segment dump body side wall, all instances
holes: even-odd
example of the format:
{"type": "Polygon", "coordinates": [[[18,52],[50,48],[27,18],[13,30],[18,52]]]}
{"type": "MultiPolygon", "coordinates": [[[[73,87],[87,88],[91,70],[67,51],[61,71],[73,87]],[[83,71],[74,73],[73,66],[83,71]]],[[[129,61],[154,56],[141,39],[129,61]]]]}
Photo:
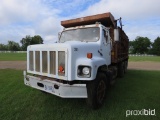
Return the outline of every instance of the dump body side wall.
{"type": "Polygon", "coordinates": [[[71,27],[80,26],[84,25],[95,24],[96,22],[100,22],[102,24],[107,27],[111,27],[109,26],[115,27],[115,23],[113,15],[109,12],[107,13],[100,14],[89,16],[79,18],[73,19],[62,21],[61,20],[61,25],[66,28],[71,27]]]}
{"type": "Polygon", "coordinates": [[[127,36],[122,29],[118,27],[119,33],[119,41],[114,41],[114,30],[112,27],[110,30],[110,34],[112,41],[113,45],[112,43],[111,59],[112,64],[118,63],[120,62],[128,59],[128,54],[129,44],[129,40],[127,36]]]}

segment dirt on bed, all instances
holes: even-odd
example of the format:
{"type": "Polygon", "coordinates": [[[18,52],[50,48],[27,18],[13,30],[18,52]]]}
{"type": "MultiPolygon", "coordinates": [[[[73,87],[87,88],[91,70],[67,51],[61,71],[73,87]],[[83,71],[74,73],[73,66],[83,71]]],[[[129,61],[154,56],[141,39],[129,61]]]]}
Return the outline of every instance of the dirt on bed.
{"type": "MultiPolygon", "coordinates": [[[[129,62],[128,65],[128,69],[143,70],[160,70],[160,62],[129,62]]],[[[27,66],[26,61],[0,61],[0,69],[6,69],[8,68],[13,69],[26,70],[27,66]]]]}

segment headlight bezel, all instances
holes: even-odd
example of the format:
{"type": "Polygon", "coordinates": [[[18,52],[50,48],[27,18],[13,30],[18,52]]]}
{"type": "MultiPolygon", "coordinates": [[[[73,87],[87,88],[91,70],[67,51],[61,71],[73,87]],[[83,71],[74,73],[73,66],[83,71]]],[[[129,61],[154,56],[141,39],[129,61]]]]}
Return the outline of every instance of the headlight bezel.
{"type": "Polygon", "coordinates": [[[83,78],[87,78],[91,77],[91,67],[90,66],[80,65],[79,67],[78,65],[77,73],[78,77],[83,78]],[[84,74],[83,71],[84,69],[88,68],[89,73],[88,74],[84,74]]]}

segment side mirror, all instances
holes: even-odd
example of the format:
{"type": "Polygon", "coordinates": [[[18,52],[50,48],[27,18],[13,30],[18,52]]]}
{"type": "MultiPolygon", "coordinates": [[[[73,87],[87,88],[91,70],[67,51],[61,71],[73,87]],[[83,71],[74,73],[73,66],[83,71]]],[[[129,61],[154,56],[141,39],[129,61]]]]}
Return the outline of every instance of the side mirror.
{"type": "Polygon", "coordinates": [[[107,44],[108,38],[108,32],[104,30],[102,31],[104,31],[104,36],[107,44]]]}
{"type": "Polygon", "coordinates": [[[103,32],[105,39],[108,35],[108,34],[104,29],[103,31],[103,32]]]}
{"type": "Polygon", "coordinates": [[[114,41],[119,41],[119,29],[114,29],[114,41]]]}
{"type": "Polygon", "coordinates": [[[58,39],[59,41],[62,33],[63,32],[59,32],[58,35],[58,39]]]}
{"type": "Polygon", "coordinates": [[[105,34],[108,38],[108,32],[105,32],[105,34]]]}

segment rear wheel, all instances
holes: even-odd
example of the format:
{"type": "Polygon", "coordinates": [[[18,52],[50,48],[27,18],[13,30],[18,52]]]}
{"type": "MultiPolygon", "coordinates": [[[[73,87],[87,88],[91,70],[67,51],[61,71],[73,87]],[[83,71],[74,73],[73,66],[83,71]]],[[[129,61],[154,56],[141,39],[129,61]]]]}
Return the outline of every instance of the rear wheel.
{"type": "Polygon", "coordinates": [[[102,106],[103,105],[106,94],[107,82],[107,78],[105,74],[103,73],[98,73],[98,74],[95,80],[92,81],[87,84],[87,95],[88,93],[87,103],[91,108],[96,109],[102,106]]]}
{"type": "Polygon", "coordinates": [[[120,62],[122,63],[119,63],[118,68],[118,76],[122,78],[124,75],[125,71],[124,62],[120,62]]]}

